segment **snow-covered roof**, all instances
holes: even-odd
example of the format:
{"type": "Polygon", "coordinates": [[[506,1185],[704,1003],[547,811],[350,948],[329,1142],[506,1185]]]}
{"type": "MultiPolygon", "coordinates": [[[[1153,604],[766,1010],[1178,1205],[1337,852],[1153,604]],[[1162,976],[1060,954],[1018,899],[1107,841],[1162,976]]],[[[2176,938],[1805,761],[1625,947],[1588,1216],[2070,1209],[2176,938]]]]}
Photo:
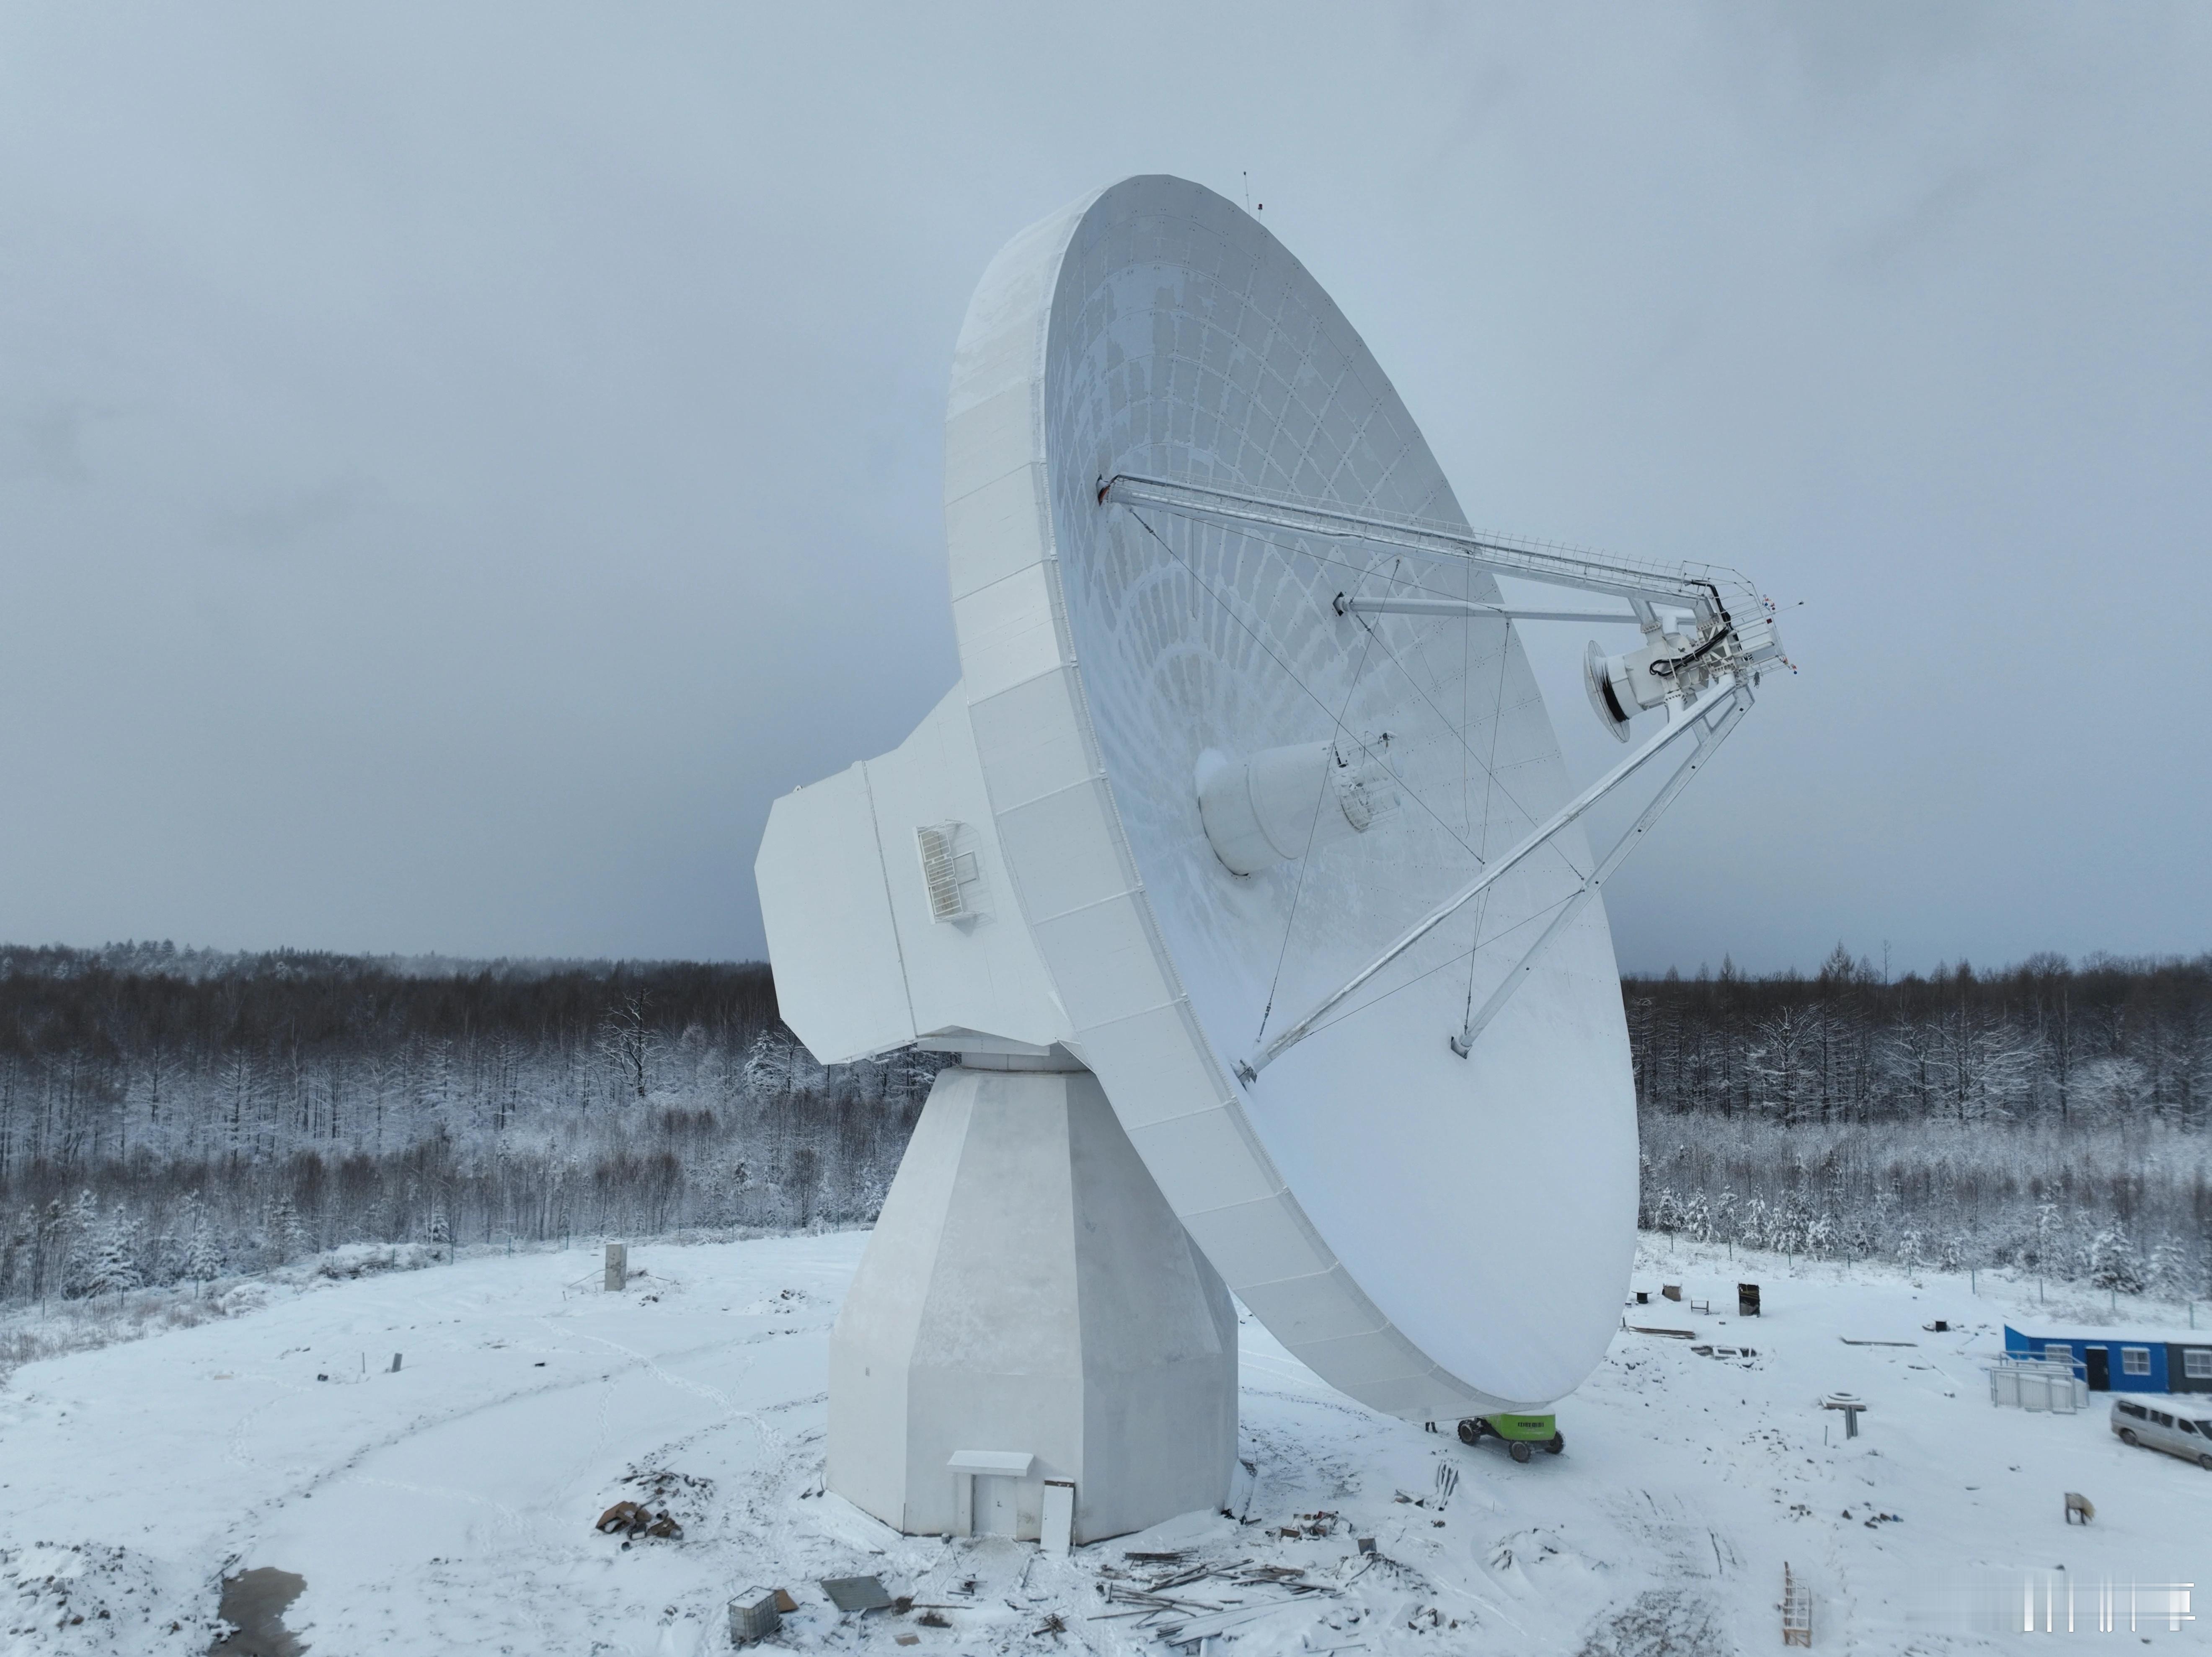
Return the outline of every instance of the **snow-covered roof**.
{"type": "Polygon", "coordinates": [[[2006,1332],[2030,1341],[2070,1341],[2094,1344],[2212,1345],[2212,1328],[2182,1328],[2148,1329],[2138,1327],[2036,1330],[2007,1324],[2006,1332]]]}

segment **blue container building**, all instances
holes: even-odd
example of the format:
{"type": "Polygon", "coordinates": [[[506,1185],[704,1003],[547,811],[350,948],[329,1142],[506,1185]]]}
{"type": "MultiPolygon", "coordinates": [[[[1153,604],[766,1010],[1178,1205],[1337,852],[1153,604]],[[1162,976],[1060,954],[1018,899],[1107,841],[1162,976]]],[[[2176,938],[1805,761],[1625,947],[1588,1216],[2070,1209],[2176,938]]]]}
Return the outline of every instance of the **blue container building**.
{"type": "Polygon", "coordinates": [[[2212,1393],[2212,1331],[2199,1338],[2192,1334],[2176,1339],[2177,1331],[2100,1331],[2078,1333],[2025,1332],[2008,1324],[2003,1332],[2008,1356],[2069,1360],[2092,1391],[2138,1392],[2156,1393],[2212,1393]]]}

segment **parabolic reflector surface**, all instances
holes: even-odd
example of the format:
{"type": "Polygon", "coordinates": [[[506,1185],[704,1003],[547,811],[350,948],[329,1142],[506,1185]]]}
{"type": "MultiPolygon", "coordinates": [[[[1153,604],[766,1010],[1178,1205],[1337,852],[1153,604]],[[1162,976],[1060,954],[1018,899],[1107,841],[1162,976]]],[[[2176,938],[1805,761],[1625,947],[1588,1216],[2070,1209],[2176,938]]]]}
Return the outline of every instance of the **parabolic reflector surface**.
{"type": "Polygon", "coordinates": [[[1571,830],[1401,957],[1248,1085],[1233,1068],[1566,800],[1571,786],[1514,625],[1504,619],[1338,613],[1336,594],[1498,601],[1486,573],[1358,543],[1098,499],[1117,474],[1198,483],[1465,528],[1453,491],[1386,376],[1322,287],[1257,221],[1200,186],[1156,176],[1126,180],[1024,234],[992,265],[963,330],[948,418],[948,516],[955,606],[971,722],[1012,882],[1084,1058],[1184,1224],[1255,1314],[1326,1379],[1373,1406],[1419,1419],[1554,1400],[1580,1383],[1607,1344],[1633,1247],[1637,1161],[1631,1070],[1617,969],[1602,907],[1590,903],[1463,1059],[1447,1041],[1580,881],[1589,853],[1571,830]],[[1201,825],[1195,779],[1202,760],[1322,741],[1367,780],[1372,821],[1249,876],[1223,865],[1201,825]]]}

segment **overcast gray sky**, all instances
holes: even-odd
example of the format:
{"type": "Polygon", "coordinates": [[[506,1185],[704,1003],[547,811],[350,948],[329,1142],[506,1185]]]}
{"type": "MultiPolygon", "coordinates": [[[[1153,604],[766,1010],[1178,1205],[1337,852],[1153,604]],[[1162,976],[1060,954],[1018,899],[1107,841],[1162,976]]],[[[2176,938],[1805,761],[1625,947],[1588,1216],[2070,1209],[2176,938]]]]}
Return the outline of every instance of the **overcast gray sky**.
{"type": "MultiPolygon", "coordinates": [[[[2206,616],[2212,610],[2212,11],[2200,5],[1255,6],[100,8],[9,3],[0,36],[0,938],[501,954],[753,956],[763,949],[750,865],[773,797],[896,743],[956,677],[940,537],[941,396],[969,291],[1006,238],[1085,189],[1132,172],[1172,172],[1254,200],[1368,337],[1480,526],[1749,569],[1779,601],[1802,677],[1779,684],[1611,890],[1624,964],[1813,965],[1837,941],[1893,964],[2212,948],[2206,616]]],[[[1572,763],[1616,756],[1560,665],[1546,665],[1572,763]]]]}

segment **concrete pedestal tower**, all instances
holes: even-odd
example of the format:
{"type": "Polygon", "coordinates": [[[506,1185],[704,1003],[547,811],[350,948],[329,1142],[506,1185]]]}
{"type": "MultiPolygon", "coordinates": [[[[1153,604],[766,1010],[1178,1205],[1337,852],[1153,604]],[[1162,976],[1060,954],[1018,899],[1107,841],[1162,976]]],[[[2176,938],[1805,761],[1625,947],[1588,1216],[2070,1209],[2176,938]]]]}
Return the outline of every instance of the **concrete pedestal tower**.
{"type": "Polygon", "coordinates": [[[1047,1479],[1073,1484],[1072,1540],[1079,1544],[1136,1530],[1183,1511],[1218,1509],[1226,1499],[1237,1431],[1237,1328],[1231,1299],[1146,1170],[1094,1077],[1067,1060],[973,1056],[939,1074],[830,1338],[828,1485],[905,1533],[1041,1535],[1047,1479]]]}

